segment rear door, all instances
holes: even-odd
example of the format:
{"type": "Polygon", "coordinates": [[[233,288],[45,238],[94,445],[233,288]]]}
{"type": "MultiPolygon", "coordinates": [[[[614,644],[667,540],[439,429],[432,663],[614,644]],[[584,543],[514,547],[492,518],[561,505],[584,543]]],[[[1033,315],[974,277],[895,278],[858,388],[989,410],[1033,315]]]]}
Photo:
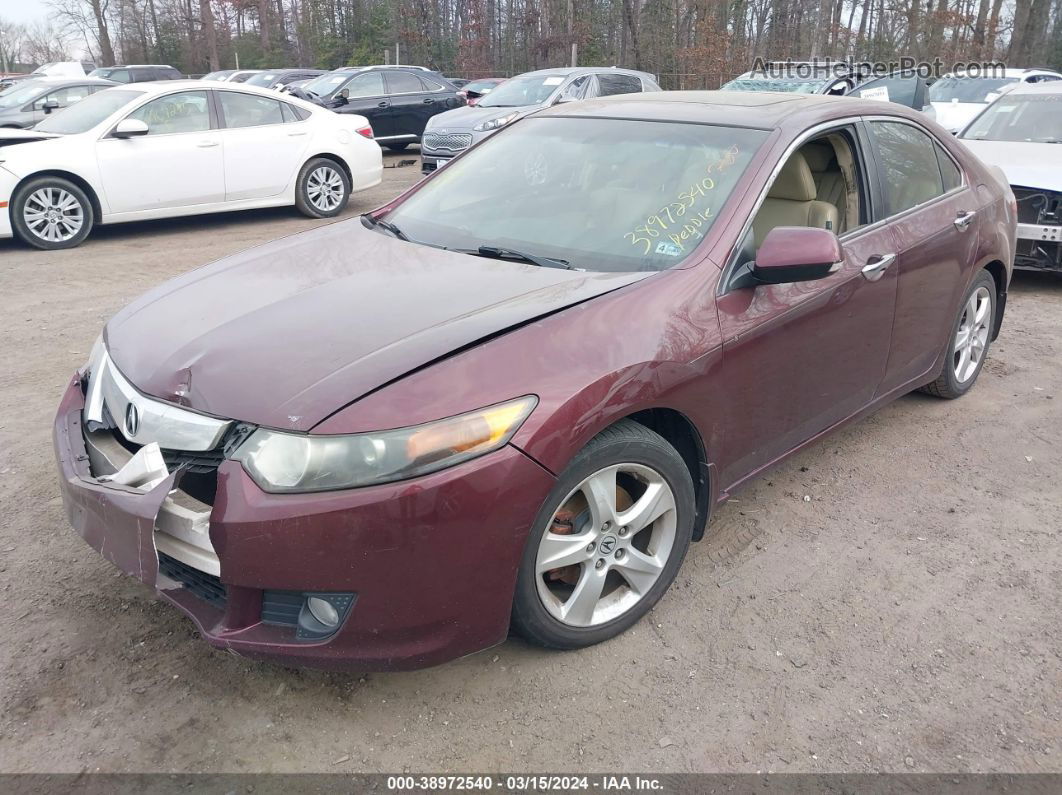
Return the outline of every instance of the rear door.
{"type": "Polygon", "coordinates": [[[214,91],[218,105],[218,115],[223,145],[226,201],[268,198],[281,194],[294,178],[309,141],[309,122],[289,121],[292,117],[283,112],[281,100],[230,90],[219,89],[214,91]]]}
{"type": "Polygon", "coordinates": [[[954,160],[938,140],[924,128],[906,119],[882,118],[867,121],[885,201],[882,216],[897,241],[898,286],[892,348],[882,392],[888,392],[926,374],[934,364],[950,336],[961,291],[965,285],[964,271],[975,258],[978,235],[976,195],[954,160]]]}
{"type": "MultiPolygon", "coordinates": [[[[411,139],[421,137],[429,118],[439,112],[436,108],[436,101],[443,98],[442,86],[435,85],[436,91],[430,91],[427,83],[411,72],[397,70],[385,72],[385,82],[390,100],[393,126],[391,136],[411,139]]],[[[439,109],[445,109],[444,103],[439,109]]]]}
{"type": "Polygon", "coordinates": [[[346,104],[328,104],[336,113],[351,113],[366,116],[377,138],[391,135],[394,128],[391,110],[391,100],[387,95],[382,73],[378,71],[368,71],[357,75],[348,81],[339,92],[346,97],[346,104]]]}

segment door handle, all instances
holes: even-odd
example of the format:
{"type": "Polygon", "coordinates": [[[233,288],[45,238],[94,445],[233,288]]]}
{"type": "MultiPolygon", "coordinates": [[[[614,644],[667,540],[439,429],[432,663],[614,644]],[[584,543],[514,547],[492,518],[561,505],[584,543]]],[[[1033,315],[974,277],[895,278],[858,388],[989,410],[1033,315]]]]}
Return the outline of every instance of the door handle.
{"type": "Polygon", "coordinates": [[[423,101],[424,104],[430,104],[434,103],[434,99],[429,97],[430,98],[425,98],[423,101]]]}
{"type": "Polygon", "coordinates": [[[389,102],[383,101],[385,102],[379,102],[377,106],[377,107],[381,108],[385,108],[389,106],[389,102]]]}
{"type": "Polygon", "coordinates": [[[306,131],[295,131],[297,132],[292,132],[286,133],[290,137],[296,137],[303,136],[307,134],[306,131]]]}
{"type": "Polygon", "coordinates": [[[876,281],[880,279],[891,264],[895,261],[896,257],[894,253],[883,255],[876,255],[870,258],[867,263],[862,269],[862,273],[868,281],[876,281]]]}
{"type": "Polygon", "coordinates": [[[197,143],[197,147],[202,148],[210,148],[218,146],[218,142],[209,140],[202,140],[197,143]]]}
{"type": "Polygon", "coordinates": [[[955,227],[961,231],[968,229],[976,216],[976,212],[972,211],[960,211],[954,221],[955,227]]]}

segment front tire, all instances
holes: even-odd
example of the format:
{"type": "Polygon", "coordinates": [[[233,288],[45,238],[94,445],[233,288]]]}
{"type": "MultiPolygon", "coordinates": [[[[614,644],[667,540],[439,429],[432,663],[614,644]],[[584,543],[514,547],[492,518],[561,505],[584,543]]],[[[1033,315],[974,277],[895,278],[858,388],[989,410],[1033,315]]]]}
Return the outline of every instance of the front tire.
{"type": "Polygon", "coordinates": [[[972,388],[984,364],[992,340],[995,317],[996,287],[994,278],[986,271],[982,270],[967,291],[954,326],[946,358],[941,371],[935,380],[921,388],[924,392],[945,399],[954,399],[962,396],[972,388]]]}
{"type": "Polygon", "coordinates": [[[314,158],[306,163],[300,172],[296,187],[296,207],[303,214],[312,218],[324,218],[337,216],[346,208],[351,192],[351,184],[343,168],[333,160],[326,158],[314,158]]]}
{"type": "Polygon", "coordinates": [[[29,180],[16,191],[10,205],[13,229],[21,240],[31,246],[45,250],[56,250],[76,247],[86,238],[91,230],[95,219],[92,203],[85,192],[75,184],[62,178],[49,176],[29,180]]]}
{"type": "Polygon", "coordinates": [[[561,649],[583,648],[617,636],[634,624],[658,602],[676,577],[691,540],[695,513],[694,486],[689,472],[680,454],[657,433],[631,420],[623,420],[592,439],[562,473],[535,520],[520,567],[512,612],[512,625],[525,639],[542,646],[561,649]]]}

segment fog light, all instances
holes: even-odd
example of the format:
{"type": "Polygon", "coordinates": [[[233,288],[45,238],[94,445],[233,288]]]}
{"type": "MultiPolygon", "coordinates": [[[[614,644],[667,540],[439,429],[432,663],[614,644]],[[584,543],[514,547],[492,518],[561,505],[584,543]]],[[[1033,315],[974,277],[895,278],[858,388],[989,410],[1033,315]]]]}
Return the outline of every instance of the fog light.
{"type": "Polygon", "coordinates": [[[335,606],[330,602],[320,598],[311,596],[307,600],[307,607],[312,616],[324,626],[331,629],[337,626],[340,620],[340,616],[335,606]]]}

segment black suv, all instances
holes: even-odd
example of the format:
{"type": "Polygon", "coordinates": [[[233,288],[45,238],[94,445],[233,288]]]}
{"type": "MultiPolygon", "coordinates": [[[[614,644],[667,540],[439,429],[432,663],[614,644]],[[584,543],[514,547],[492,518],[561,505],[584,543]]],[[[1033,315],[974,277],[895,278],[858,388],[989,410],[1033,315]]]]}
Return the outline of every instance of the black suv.
{"type": "Polygon", "coordinates": [[[128,83],[183,79],[182,73],[172,66],[164,65],[122,65],[124,66],[101,67],[94,69],[89,76],[106,79],[121,83],[128,83]]]}
{"type": "Polygon", "coordinates": [[[391,150],[401,151],[410,143],[419,142],[430,117],[466,103],[454,86],[439,74],[421,69],[401,67],[365,67],[358,69],[344,69],[327,73],[294,89],[291,93],[330,108],[336,112],[358,114],[367,118],[372,127],[376,140],[391,150]]]}

